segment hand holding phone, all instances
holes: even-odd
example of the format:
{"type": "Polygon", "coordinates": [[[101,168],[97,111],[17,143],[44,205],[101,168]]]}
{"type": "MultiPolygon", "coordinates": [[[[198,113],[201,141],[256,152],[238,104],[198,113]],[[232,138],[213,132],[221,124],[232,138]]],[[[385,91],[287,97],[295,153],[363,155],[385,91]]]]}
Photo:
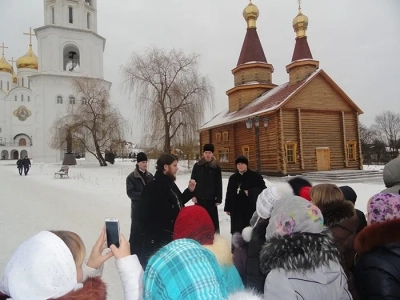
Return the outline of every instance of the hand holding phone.
{"type": "Polygon", "coordinates": [[[119,220],[114,218],[107,218],[105,219],[106,231],[107,242],[107,246],[109,249],[111,245],[115,245],[118,249],[120,246],[120,231],[119,220]]]}

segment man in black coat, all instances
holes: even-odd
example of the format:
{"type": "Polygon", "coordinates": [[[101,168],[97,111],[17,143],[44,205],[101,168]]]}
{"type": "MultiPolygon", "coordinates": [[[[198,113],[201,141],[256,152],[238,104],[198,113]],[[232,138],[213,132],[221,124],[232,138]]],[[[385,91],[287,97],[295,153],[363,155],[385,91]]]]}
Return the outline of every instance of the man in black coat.
{"type": "Polygon", "coordinates": [[[31,162],[29,158],[26,156],[23,160],[24,172],[25,176],[27,175],[31,166],[31,162]]]}
{"type": "Polygon", "coordinates": [[[135,243],[136,237],[141,235],[141,230],[138,225],[137,220],[137,212],[135,215],[135,207],[141,200],[144,187],[153,179],[153,175],[147,171],[147,162],[148,160],[146,154],[140,151],[137,156],[137,160],[136,167],[134,171],[130,173],[126,179],[126,189],[128,197],[131,199],[131,229],[129,241],[130,243],[131,254],[137,254],[137,243],[135,243]]]}
{"type": "Polygon", "coordinates": [[[143,188],[142,199],[135,208],[135,216],[137,215],[138,226],[142,229],[142,234],[133,241],[138,250],[137,255],[142,265],[143,269],[145,269],[149,258],[160,248],[173,240],[173,236],[174,224],[179,212],[186,202],[192,199],[196,184],[195,180],[190,180],[187,188],[182,194],[175,183],[178,166],[178,160],[174,155],[168,154],[162,154],[157,162],[154,179],[143,188]]]}
{"type": "Polygon", "coordinates": [[[216,159],[213,155],[214,147],[212,144],[205,144],[203,147],[203,156],[193,167],[191,178],[196,181],[196,188],[194,192],[195,197],[191,200],[195,203],[205,208],[209,214],[213,222],[215,229],[215,231],[219,233],[219,222],[217,206],[222,203],[222,177],[221,170],[216,159]]]}
{"type": "Polygon", "coordinates": [[[258,195],[266,188],[266,186],[262,176],[258,173],[249,169],[248,166],[248,159],[244,156],[239,156],[235,161],[237,172],[230,176],[227,189],[224,210],[231,218],[231,235],[238,231],[240,234],[245,227],[249,226],[251,218],[256,209],[256,203],[258,195]]]}
{"type": "MultiPolygon", "coordinates": [[[[355,205],[357,199],[357,195],[355,191],[349,186],[342,186],[338,187],[340,188],[344,196],[347,201],[351,201],[355,207],[355,205]]],[[[367,226],[367,223],[365,215],[363,212],[357,209],[355,209],[355,211],[358,217],[358,221],[357,234],[365,227],[367,226]]]]}
{"type": "Polygon", "coordinates": [[[24,162],[22,158],[20,158],[18,159],[16,165],[17,163],[18,172],[19,170],[19,175],[23,176],[22,175],[24,164],[24,162]]]}

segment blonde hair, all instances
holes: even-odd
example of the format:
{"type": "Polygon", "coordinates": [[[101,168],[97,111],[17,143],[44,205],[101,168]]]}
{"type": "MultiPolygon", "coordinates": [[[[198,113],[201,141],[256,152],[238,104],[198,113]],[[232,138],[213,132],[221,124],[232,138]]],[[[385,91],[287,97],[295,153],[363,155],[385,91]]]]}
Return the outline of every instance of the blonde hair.
{"type": "Polygon", "coordinates": [[[49,231],[51,232],[60,238],[67,246],[70,250],[72,254],[74,260],[77,266],[83,265],[82,264],[86,255],[86,250],[83,242],[79,235],[73,232],[69,231],[49,231]]]}
{"type": "Polygon", "coordinates": [[[311,201],[318,207],[331,204],[332,203],[345,201],[345,198],[342,192],[338,186],[333,184],[320,184],[313,186],[310,192],[311,201]]]}

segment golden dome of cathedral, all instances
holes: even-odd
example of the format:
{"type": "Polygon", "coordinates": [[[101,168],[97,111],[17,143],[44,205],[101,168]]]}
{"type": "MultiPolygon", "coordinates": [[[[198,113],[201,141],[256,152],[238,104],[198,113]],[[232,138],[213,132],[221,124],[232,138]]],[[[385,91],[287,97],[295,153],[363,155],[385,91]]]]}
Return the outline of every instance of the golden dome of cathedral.
{"type": "Polygon", "coordinates": [[[12,71],[12,77],[13,83],[15,83],[16,85],[17,81],[17,75],[13,69],[12,71]]]}
{"type": "Polygon", "coordinates": [[[18,69],[21,68],[38,69],[38,59],[32,49],[32,45],[30,45],[29,48],[28,52],[23,56],[17,59],[16,64],[18,69]]]}
{"type": "Polygon", "coordinates": [[[299,11],[297,15],[293,20],[293,28],[296,33],[297,37],[297,38],[306,36],[306,31],[308,27],[308,17],[302,14],[300,7],[299,6],[299,11]]]}
{"type": "Polygon", "coordinates": [[[12,67],[7,61],[4,56],[3,54],[2,57],[0,59],[0,71],[11,73],[12,73],[12,67]]]}
{"type": "Polygon", "coordinates": [[[248,25],[248,28],[255,28],[256,26],[256,21],[259,16],[259,11],[258,7],[251,2],[251,0],[247,7],[243,10],[243,16],[246,21],[248,25]]]}

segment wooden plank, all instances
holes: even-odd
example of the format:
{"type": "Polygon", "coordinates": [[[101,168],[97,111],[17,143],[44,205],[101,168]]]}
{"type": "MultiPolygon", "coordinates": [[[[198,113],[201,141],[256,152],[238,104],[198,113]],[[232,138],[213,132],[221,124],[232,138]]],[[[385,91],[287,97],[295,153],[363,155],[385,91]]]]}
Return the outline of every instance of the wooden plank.
{"type": "Polygon", "coordinates": [[[347,168],[349,164],[348,160],[347,147],[346,131],[345,116],[344,112],[342,110],[341,115],[342,127],[343,145],[343,149],[345,160],[344,159],[345,165],[346,169],[347,168]]]}
{"type": "Polygon", "coordinates": [[[287,174],[286,161],[284,151],[284,133],[283,120],[282,109],[283,108],[279,109],[280,127],[280,156],[282,164],[282,174],[285,175],[287,174]]]}
{"type": "Polygon", "coordinates": [[[301,110],[299,107],[297,111],[298,115],[298,129],[299,141],[299,145],[300,161],[301,169],[304,170],[305,166],[304,167],[304,162],[303,145],[302,128],[302,121],[301,114],[301,110]]]}
{"type": "Polygon", "coordinates": [[[359,113],[357,112],[355,112],[356,117],[357,135],[357,144],[359,157],[358,159],[359,165],[359,169],[362,170],[363,168],[363,159],[361,146],[361,142],[359,120],[359,113]]]}

